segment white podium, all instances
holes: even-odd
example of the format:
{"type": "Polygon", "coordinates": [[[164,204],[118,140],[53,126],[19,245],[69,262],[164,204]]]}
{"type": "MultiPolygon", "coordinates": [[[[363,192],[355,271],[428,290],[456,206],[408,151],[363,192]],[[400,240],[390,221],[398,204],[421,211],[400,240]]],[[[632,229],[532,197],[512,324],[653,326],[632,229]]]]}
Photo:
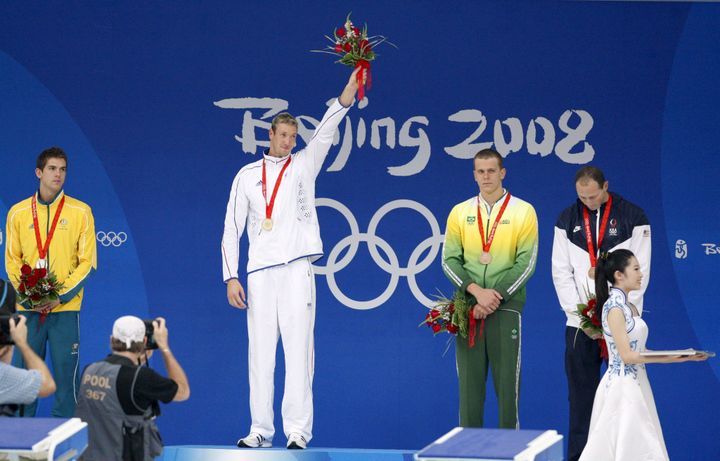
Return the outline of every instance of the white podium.
{"type": "Polygon", "coordinates": [[[563,461],[562,435],[553,430],[542,431],[538,430],[484,429],[456,427],[414,455],[416,461],[563,461]]]}
{"type": "Polygon", "coordinates": [[[87,425],[78,418],[24,418],[2,417],[0,421],[0,459],[18,460],[21,456],[25,459],[32,459],[54,461],[69,461],[78,459],[87,447],[88,442],[87,425]]]}

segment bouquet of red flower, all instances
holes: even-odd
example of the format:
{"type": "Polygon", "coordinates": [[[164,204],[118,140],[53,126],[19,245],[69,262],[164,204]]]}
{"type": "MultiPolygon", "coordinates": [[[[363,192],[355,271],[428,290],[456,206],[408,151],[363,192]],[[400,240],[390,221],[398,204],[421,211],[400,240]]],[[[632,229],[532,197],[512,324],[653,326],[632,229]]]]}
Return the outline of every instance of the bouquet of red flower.
{"type": "Polygon", "coordinates": [[[462,337],[467,337],[468,327],[468,311],[465,297],[460,293],[456,293],[453,299],[448,299],[441,295],[437,297],[437,302],[431,309],[419,326],[426,325],[433,331],[434,335],[444,332],[446,332],[454,336],[459,334],[462,337]]]}
{"type": "MultiPolygon", "coordinates": [[[[59,291],[64,287],[63,283],[59,282],[53,272],[49,271],[45,268],[33,268],[25,262],[21,268],[21,274],[19,279],[18,294],[18,302],[22,304],[27,302],[33,310],[48,303],[59,299],[59,291]]],[[[41,309],[41,320],[44,320],[48,313],[45,309],[41,309]]]]}
{"type": "MultiPolygon", "coordinates": [[[[335,29],[332,37],[325,36],[332,44],[321,50],[310,50],[313,52],[318,52],[331,54],[341,57],[336,63],[343,64],[355,68],[359,67],[365,71],[368,88],[371,87],[370,61],[375,59],[376,55],[373,49],[383,42],[396,46],[391,43],[382,35],[368,36],[366,24],[362,30],[355,26],[350,19],[349,13],[344,24],[344,25],[335,29]]],[[[358,101],[362,100],[364,96],[363,72],[358,72],[357,76],[359,89],[357,97],[358,101]]]]}
{"type": "Polygon", "coordinates": [[[597,306],[597,302],[594,294],[589,293],[587,303],[578,303],[576,312],[580,321],[580,327],[584,330],[594,335],[601,335],[597,340],[600,347],[600,356],[607,361],[608,355],[607,345],[602,335],[603,333],[601,322],[601,314],[597,306]]]}

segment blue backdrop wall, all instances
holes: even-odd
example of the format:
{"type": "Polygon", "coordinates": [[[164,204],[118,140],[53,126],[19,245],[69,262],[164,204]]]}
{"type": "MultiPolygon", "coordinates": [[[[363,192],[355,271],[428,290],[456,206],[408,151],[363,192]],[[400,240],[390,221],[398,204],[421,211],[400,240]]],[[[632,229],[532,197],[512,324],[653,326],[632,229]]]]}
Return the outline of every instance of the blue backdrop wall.
{"type": "MultiPolygon", "coordinates": [[[[267,145],[266,130],[273,114],[285,108],[302,117],[301,138],[307,139],[329,99],[340,93],[349,72],[325,55],[311,54],[349,11],[373,33],[385,33],[399,48],[381,48],[368,98],[350,111],[318,181],[319,212],[326,257],[317,263],[318,307],[316,329],[315,446],[417,449],[456,424],[458,409],[453,349],[443,356],[447,340],[417,327],[433,293],[452,291],[441,271],[439,252],[447,214],[454,204],[477,193],[469,159],[480,147],[493,145],[506,156],[507,188],[535,205],[539,219],[541,244],[536,274],[529,284],[523,327],[521,421],[523,428],[553,428],[566,433],[567,405],[563,360],[564,317],[555,296],[550,273],[551,234],[557,214],[574,200],[573,174],[579,166],[590,163],[605,169],[612,189],[644,207],[653,225],[653,261],[645,317],[651,327],[650,348],[697,347],[718,350],[720,318],[713,286],[720,272],[717,147],[719,143],[720,4],[659,2],[432,2],[428,1],[276,2],[90,2],[54,3],[7,1],[0,6],[0,217],[2,228],[8,207],[34,192],[34,157],[48,145],[62,145],[71,156],[66,192],[92,205],[99,237],[99,270],[88,284],[82,317],[82,365],[104,356],[113,319],[127,313],[168,318],[171,345],[191,378],[192,400],[165,407],[161,427],[167,444],[231,444],[249,428],[245,313],[228,307],[222,282],[219,245],[227,196],[233,175],[267,145]]],[[[720,459],[718,359],[705,363],[651,366],[649,371],[671,458],[691,460],[690,452],[720,459]]],[[[497,422],[493,396],[486,411],[490,426],[497,422]]]]}

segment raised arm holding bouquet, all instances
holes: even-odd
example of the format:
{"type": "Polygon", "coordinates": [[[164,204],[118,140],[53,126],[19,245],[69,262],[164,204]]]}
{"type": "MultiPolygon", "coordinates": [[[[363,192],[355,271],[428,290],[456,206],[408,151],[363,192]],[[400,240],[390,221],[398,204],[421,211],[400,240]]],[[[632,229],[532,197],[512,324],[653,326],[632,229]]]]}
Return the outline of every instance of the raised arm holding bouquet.
{"type": "Polygon", "coordinates": [[[353,24],[349,13],[343,26],[335,29],[332,37],[325,36],[332,44],[321,50],[310,50],[313,52],[326,53],[341,57],[335,62],[355,68],[361,68],[364,72],[357,72],[358,91],[356,100],[360,101],[364,98],[365,90],[365,84],[370,90],[372,82],[370,67],[370,62],[376,59],[375,48],[382,43],[386,42],[392,46],[396,46],[381,35],[368,36],[366,24],[361,30],[353,24]]]}

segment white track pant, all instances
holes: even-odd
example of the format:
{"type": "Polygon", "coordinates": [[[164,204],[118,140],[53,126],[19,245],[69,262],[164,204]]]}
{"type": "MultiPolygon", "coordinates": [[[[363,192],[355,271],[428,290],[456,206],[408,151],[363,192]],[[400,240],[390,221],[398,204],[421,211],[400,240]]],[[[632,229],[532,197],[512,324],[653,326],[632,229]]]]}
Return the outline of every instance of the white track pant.
{"type": "Polygon", "coordinates": [[[248,314],[250,407],[252,423],[250,431],[258,433],[271,441],[275,431],[273,421],[274,377],[276,350],[278,338],[282,337],[285,363],[286,367],[284,393],[282,404],[283,429],[286,436],[292,433],[300,433],[308,442],[312,437],[313,411],[312,385],[314,369],[315,282],[311,264],[306,258],[287,264],[251,273],[248,277],[248,314]]]}

